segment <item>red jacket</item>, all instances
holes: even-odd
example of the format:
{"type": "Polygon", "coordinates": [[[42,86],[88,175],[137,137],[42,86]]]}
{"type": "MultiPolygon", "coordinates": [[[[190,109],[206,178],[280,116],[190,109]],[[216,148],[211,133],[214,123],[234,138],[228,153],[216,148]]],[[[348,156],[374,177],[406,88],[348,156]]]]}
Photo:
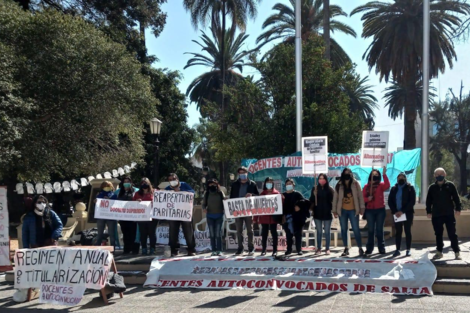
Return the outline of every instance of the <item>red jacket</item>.
{"type": "Polygon", "coordinates": [[[140,200],[143,201],[153,201],[153,194],[151,193],[141,195],[139,192],[136,192],[134,195],[133,200],[136,201],[140,200]]]}
{"type": "Polygon", "coordinates": [[[370,185],[368,184],[367,183],[363,189],[363,193],[364,201],[366,205],[366,209],[377,209],[384,208],[385,206],[384,192],[390,188],[390,183],[388,178],[386,174],[384,172],[383,178],[384,182],[382,182],[378,185],[374,195],[372,201],[369,202],[367,193],[370,189],[370,185]]]}
{"type": "MultiPolygon", "coordinates": [[[[272,215],[263,215],[261,216],[254,216],[253,218],[253,222],[259,224],[276,224],[278,223],[274,220],[272,215]]],[[[271,194],[279,194],[281,193],[274,188],[271,194]]],[[[259,195],[267,195],[269,194],[267,190],[265,190],[259,195]]]]}

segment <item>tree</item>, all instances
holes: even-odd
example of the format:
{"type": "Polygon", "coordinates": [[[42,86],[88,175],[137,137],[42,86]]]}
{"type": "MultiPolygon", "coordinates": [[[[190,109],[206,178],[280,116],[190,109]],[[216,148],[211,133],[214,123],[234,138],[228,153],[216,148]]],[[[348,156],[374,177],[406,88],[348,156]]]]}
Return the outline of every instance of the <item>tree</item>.
{"type": "Polygon", "coordinates": [[[468,148],[470,144],[470,95],[463,95],[463,84],[460,89],[460,93],[456,96],[451,88],[449,91],[450,95],[445,101],[437,103],[433,106],[430,116],[431,121],[435,123],[437,131],[436,135],[432,139],[432,145],[434,150],[443,149],[452,153],[459,166],[460,172],[460,179],[459,188],[462,195],[467,193],[467,172],[468,148]]]}
{"type": "MultiPolygon", "coordinates": [[[[423,0],[394,0],[394,3],[374,1],[358,7],[352,11],[351,15],[362,13],[363,29],[362,38],[372,38],[372,42],[363,55],[371,69],[376,67],[376,73],[380,73],[380,78],[388,82],[390,77],[399,84],[403,84],[407,86],[412,86],[421,79],[422,73],[423,34],[422,30],[423,20],[423,0]]],[[[430,77],[436,77],[439,72],[444,73],[447,64],[452,68],[456,54],[451,39],[452,35],[462,22],[458,15],[470,14],[470,5],[455,1],[431,0],[430,11],[431,32],[430,37],[430,77]]],[[[415,101],[411,101],[410,105],[406,105],[404,110],[405,126],[405,149],[412,149],[416,147],[416,141],[414,129],[414,124],[416,117],[415,101]]],[[[412,98],[412,93],[407,98],[412,98]]]]}
{"type": "Polygon", "coordinates": [[[328,0],[323,0],[324,2],[323,9],[324,7],[323,22],[323,33],[325,44],[325,56],[326,60],[330,60],[331,56],[331,51],[330,53],[331,48],[330,27],[330,1],[328,0]]]}
{"type": "MultiPolygon", "coordinates": [[[[270,28],[260,35],[257,39],[257,43],[263,45],[277,39],[283,39],[285,42],[293,44],[295,41],[295,0],[289,0],[290,6],[280,3],[275,4],[272,9],[278,12],[267,18],[263,25],[263,29],[270,28]]],[[[324,19],[323,0],[302,0],[302,6],[301,19],[302,27],[301,34],[304,41],[313,34],[320,35],[324,27],[324,19]]],[[[341,16],[348,16],[338,5],[331,5],[329,8],[329,27],[333,33],[337,31],[356,37],[356,32],[349,26],[335,19],[341,16]]],[[[331,58],[333,65],[339,67],[351,62],[347,54],[335,40],[331,38],[331,58]]]]}
{"type": "Polygon", "coordinates": [[[369,80],[368,76],[361,78],[359,74],[350,79],[349,83],[345,84],[345,91],[349,98],[349,107],[351,111],[355,113],[359,113],[361,117],[365,124],[367,124],[369,129],[373,129],[375,125],[374,120],[375,116],[374,109],[378,108],[377,101],[376,97],[373,95],[372,86],[367,84],[369,80]]]}

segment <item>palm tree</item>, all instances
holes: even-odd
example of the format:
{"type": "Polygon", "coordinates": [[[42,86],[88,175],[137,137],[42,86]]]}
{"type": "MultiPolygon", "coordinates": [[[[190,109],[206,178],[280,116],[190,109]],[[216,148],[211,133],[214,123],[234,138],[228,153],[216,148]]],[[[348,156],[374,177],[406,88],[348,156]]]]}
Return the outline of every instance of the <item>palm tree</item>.
{"type": "Polygon", "coordinates": [[[373,95],[372,86],[367,84],[370,78],[367,76],[361,79],[360,75],[356,75],[350,84],[346,85],[344,89],[350,100],[349,107],[352,112],[359,112],[364,122],[368,125],[369,129],[373,129],[375,125],[374,120],[375,116],[374,109],[378,108],[377,101],[376,97],[373,95]]]}
{"type": "MultiPolygon", "coordinates": [[[[290,0],[290,6],[280,3],[275,4],[272,9],[278,12],[267,18],[263,25],[263,29],[270,28],[257,38],[257,43],[263,45],[277,39],[282,39],[288,43],[294,43],[295,39],[295,0],[290,0]]],[[[303,0],[301,13],[302,31],[302,40],[307,40],[313,34],[320,35],[324,24],[323,19],[324,15],[323,4],[323,0],[303,0]]],[[[331,32],[341,32],[356,37],[356,32],[349,26],[335,19],[340,16],[348,16],[338,5],[329,5],[329,12],[330,20],[329,25],[331,32]]],[[[335,40],[331,38],[331,57],[332,63],[336,66],[342,66],[351,61],[347,54],[335,40]]]]}
{"type": "MultiPolygon", "coordinates": [[[[374,1],[358,7],[352,11],[351,15],[362,13],[363,29],[362,37],[373,39],[363,56],[371,69],[375,67],[376,73],[380,73],[380,79],[386,78],[387,83],[390,77],[399,84],[410,87],[405,89],[411,91],[406,99],[412,99],[414,87],[420,79],[422,71],[423,35],[423,0],[394,0],[394,3],[374,1]]],[[[445,71],[446,61],[451,69],[456,53],[451,39],[454,32],[461,25],[461,20],[457,15],[470,14],[470,5],[457,1],[431,0],[430,11],[431,32],[430,37],[430,77],[432,78],[445,71]]],[[[389,110],[389,112],[404,112],[405,124],[405,149],[412,149],[416,147],[416,140],[414,126],[416,115],[416,100],[410,100],[409,104],[403,102],[404,110],[389,110]]]]}

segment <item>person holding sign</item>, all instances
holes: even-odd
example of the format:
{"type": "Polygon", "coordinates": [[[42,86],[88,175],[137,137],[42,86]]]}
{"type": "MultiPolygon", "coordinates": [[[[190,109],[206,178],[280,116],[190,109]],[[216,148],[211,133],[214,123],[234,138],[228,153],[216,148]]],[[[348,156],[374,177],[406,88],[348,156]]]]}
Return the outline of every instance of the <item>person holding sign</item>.
{"type": "Polygon", "coordinates": [[[317,242],[315,255],[321,255],[323,228],[325,232],[325,254],[330,255],[331,228],[332,218],[333,220],[332,212],[333,202],[335,191],[332,187],[329,186],[327,174],[320,174],[318,177],[318,186],[312,188],[311,197],[310,196],[311,208],[316,228],[316,238],[317,242]]]}
{"type": "MultiPolygon", "coordinates": [[[[114,247],[115,245],[115,238],[116,228],[117,224],[115,220],[100,219],[96,219],[98,232],[96,245],[98,246],[102,245],[104,235],[104,231],[107,225],[108,231],[109,239],[109,244],[114,247]]],[[[113,199],[113,200],[117,198],[114,192],[114,187],[112,183],[108,181],[104,181],[101,185],[101,190],[97,195],[96,199],[113,199]]],[[[99,209],[97,206],[95,210],[99,209]]]]}
{"type": "MultiPolygon", "coordinates": [[[[272,257],[277,256],[278,236],[277,229],[277,225],[282,222],[282,215],[263,215],[259,216],[254,216],[253,221],[256,224],[261,224],[262,246],[262,250],[261,254],[262,256],[266,255],[267,243],[268,235],[270,231],[273,239],[273,252],[272,257]]],[[[272,177],[266,177],[261,195],[281,194],[280,192],[274,188],[274,181],[272,177]]]]}
{"type": "Polygon", "coordinates": [[[206,215],[206,220],[209,230],[212,252],[212,256],[217,256],[221,255],[222,247],[222,239],[223,231],[222,227],[224,219],[224,208],[223,201],[225,197],[224,193],[220,190],[220,186],[216,178],[212,178],[207,182],[208,187],[208,191],[204,194],[204,198],[202,204],[203,211],[206,215]]]}
{"type": "MultiPolygon", "coordinates": [[[[150,243],[150,254],[155,254],[156,240],[156,229],[158,221],[153,219],[150,221],[140,222],[138,223],[140,235],[140,241],[142,248],[142,255],[148,255],[147,244],[148,239],[150,243]]],[[[135,192],[133,199],[135,201],[153,201],[153,189],[150,180],[144,176],[141,181],[139,191],[135,192]]]]}
{"type": "Polygon", "coordinates": [[[362,248],[362,244],[361,233],[359,227],[359,215],[364,213],[365,206],[360,183],[355,179],[353,173],[349,168],[344,168],[340,180],[335,187],[336,193],[334,194],[333,205],[333,213],[335,218],[339,217],[340,221],[342,241],[345,246],[344,251],[341,256],[349,256],[348,239],[347,233],[348,231],[348,221],[350,221],[359,251],[360,256],[364,256],[364,251],[362,248]]]}
{"type": "MultiPolygon", "coordinates": [[[[255,196],[259,195],[259,192],[256,183],[248,179],[248,169],[245,167],[240,167],[237,172],[238,172],[239,179],[232,184],[230,195],[230,199],[237,198],[243,198],[255,196]]],[[[243,241],[243,225],[244,223],[247,230],[249,255],[254,255],[253,230],[253,218],[250,216],[246,216],[244,217],[238,217],[235,219],[237,234],[238,245],[238,249],[235,255],[240,255],[244,252],[243,241]]]]}
{"type": "MultiPolygon", "coordinates": [[[[131,253],[134,254],[138,254],[140,247],[140,243],[136,243],[137,227],[137,222],[133,221],[118,221],[121,227],[121,231],[123,235],[123,239],[124,245],[123,254],[127,254],[131,253]]],[[[129,176],[124,176],[121,181],[120,188],[116,192],[118,200],[125,201],[133,201],[135,192],[136,192],[140,189],[133,187],[132,181],[129,176]]]]}
{"type": "MultiPolygon", "coordinates": [[[[171,249],[171,253],[172,257],[177,256],[178,254],[178,238],[180,226],[181,226],[187,244],[188,250],[188,256],[195,256],[195,243],[193,223],[192,221],[185,221],[169,220],[169,244],[171,249]]],[[[188,192],[195,193],[195,192],[190,185],[184,182],[180,182],[177,175],[174,173],[170,173],[168,176],[169,185],[164,189],[166,190],[178,192],[188,192]]]]}
{"type": "Polygon", "coordinates": [[[406,174],[402,172],[397,176],[397,183],[391,190],[388,199],[388,204],[394,217],[396,232],[396,250],[393,256],[396,257],[400,256],[400,251],[403,229],[404,226],[406,237],[406,256],[411,256],[410,252],[412,239],[411,228],[413,222],[414,210],[414,206],[416,202],[416,193],[414,188],[411,184],[407,182],[406,174]]]}
{"type": "Polygon", "coordinates": [[[369,176],[368,182],[363,189],[363,195],[366,206],[365,215],[367,220],[368,234],[368,239],[366,247],[366,255],[370,255],[374,249],[374,234],[377,238],[377,243],[380,254],[385,254],[384,226],[386,217],[384,192],[390,188],[390,183],[386,173],[386,168],[384,165],[383,170],[383,182],[381,182],[382,176],[378,170],[372,170],[369,176]]]}
{"type": "Polygon", "coordinates": [[[23,220],[22,232],[23,248],[35,248],[54,245],[57,245],[62,232],[63,226],[59,217],[51,208],[48,203],[48,201],[43,195],[39,195],[34,197],[23,220]]]}

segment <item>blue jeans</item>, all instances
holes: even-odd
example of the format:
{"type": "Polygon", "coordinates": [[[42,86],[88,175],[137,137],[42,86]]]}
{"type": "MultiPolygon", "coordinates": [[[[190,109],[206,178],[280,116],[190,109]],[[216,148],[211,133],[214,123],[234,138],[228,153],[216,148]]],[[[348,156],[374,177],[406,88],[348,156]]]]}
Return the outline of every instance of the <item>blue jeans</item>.
{"type": "Polygon", "coordinates": [[[341,234],[344,246],[347,248],[348,247],[347,242],[348,220],[352,223],[351,224],[358,248],[362,248],[362,242],[361,235],[359,227],[359,215],[356,216],[356,211],[354,210],[348,210],[342,209],[340,219],[341,230],[341,234]]]}
{"type": "Polygon", "coordinates": [[[222,251],[222,234],[223,216],[219,217],[221,218],[215,218],[217,219],[206,217],[207,224],[209,228],[210,239],[211,243],[212,251],[215,252],[222,251]]]}
{"type": "Polygon", "coordinates": [[[322,243],[323,227],[325,231],[326,250],[330,250],[331,230],[331,226],[332,220],[324,220],[314,219],[315,224],[316,228],[316,236],[317,250],[321,250],[322,246],[322,243]]]}
{"type": "Polygon", "coordinates": [[[374,249],[374,234],[377,238],[377,243],[379,252],[385,251],[384,232],[384,225],[386,214],[385,207],[380,209],[366,209],[366,213],[365,213],[367,221],[368,233],[368,239],[366,247],[367,248],[367,252],[372,253],[374,249]]]}

